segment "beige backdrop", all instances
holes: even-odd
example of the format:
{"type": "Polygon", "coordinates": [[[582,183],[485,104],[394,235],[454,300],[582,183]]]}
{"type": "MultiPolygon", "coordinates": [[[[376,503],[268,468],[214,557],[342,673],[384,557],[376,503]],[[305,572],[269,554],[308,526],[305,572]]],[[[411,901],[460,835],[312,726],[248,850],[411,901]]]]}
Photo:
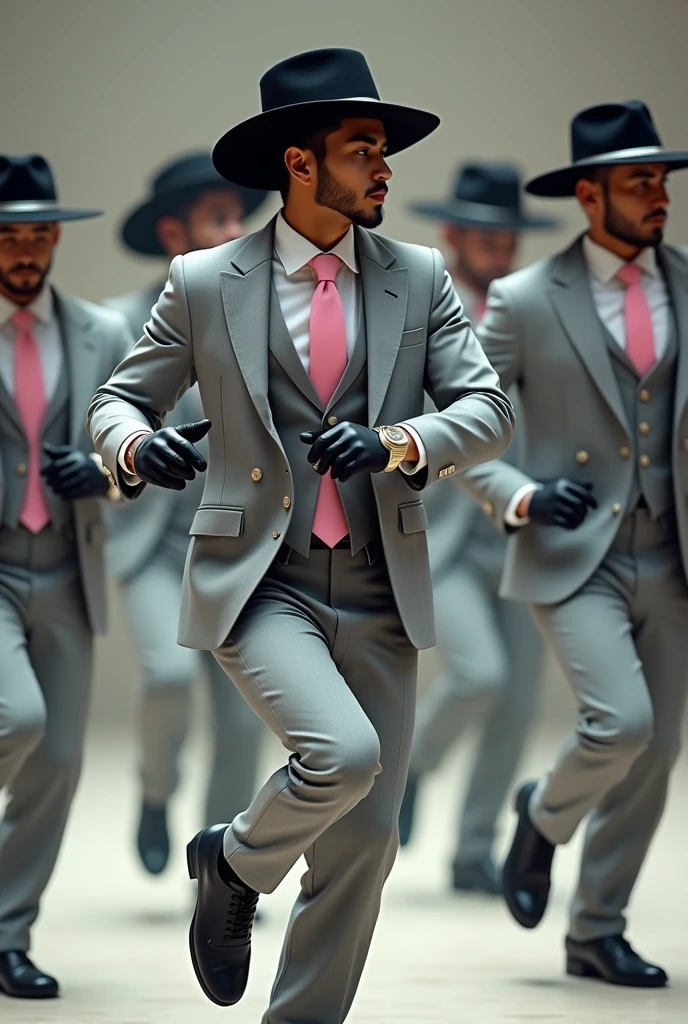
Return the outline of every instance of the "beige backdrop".
{"type": "MultiPolygon", "coordinates": [[[[210,145],[231,124],[258,111],[258,76],[271,64],[300,50],[329,45],[353,46],[367,53],[382,97],[427,107],[443,116],[441,129],[424,143],[393,160],[394,175],[385,230],[395,236],[432,244],[436,239],[434,225],[411,218],[405,209],[412,198],[440,195],[447,189],[457,161],[470,157],[515,158],[527,173],[543,170],[568,159],[568,120],[574,111],[592,103],[639,97],[651,105],[667,146],[688,145],[685,111],[685,50],[688,27],[688,3],[679,0],[477,0],[95,0],[0,0],[1,153],[43,152],[53,164],[63,202],[105,209],[101,220],[66,226],[55,273],[58,285],[94,300],[150,282],[161,274],[159,265],[127,256],[116,244],[116,225],[121,213],[141,195],[150,171],[169,156],[191,147],[210,145]]],[[[99,649],[96,719],[113,721],[131,713],[135,667],[117,605],[112,632],[99,649]]],[[[527,238],[522,259],[535,259],[566,240],[582,223],[572,202],[541,203],[539,209],[556,210],[564,220],[560,234],[527,238]]],[[[669,239],[688,241],[688,173],[671,184],[674,206],[669,239]]],[[[558,707],[557,686],[551,686],[551,701],[558,707]]]]}

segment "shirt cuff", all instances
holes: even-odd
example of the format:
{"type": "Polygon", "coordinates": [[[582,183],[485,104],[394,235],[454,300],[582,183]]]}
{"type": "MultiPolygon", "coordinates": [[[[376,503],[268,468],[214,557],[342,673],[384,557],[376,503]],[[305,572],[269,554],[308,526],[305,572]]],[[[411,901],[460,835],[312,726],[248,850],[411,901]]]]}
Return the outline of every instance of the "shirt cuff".
{"type": "Polygon", "coordinates": [[[419,453],[419,458],[416,463],[402,462],[399,467],[400,471],[406,475],[410,476],[414,475],[427,466],[427,453],[424,445],[419,435],[415,429],[406,423],[401,423],[397,425],[402,427],[412,438],[415,442],[419,453]]]}
{"type": "Polygon", "coordinates": [[[528,524],[530,520],[528,516],[522,517],[518,516],[517,509],[523,498],[539,489],[539,485],[533,483],[524,485],[518,489],[509,501],[505,510],[504,517],[504,522],[513,527],[521,527],[528,524]]]}
{"type": "Polygon", "coordinates": [[[135,486],[140,483],[139,478],[128,470],[125,460],[125,454],[128,448],[133,441],[138,438],[148,436],[153,431],[142,430],[131,434],[127,437],[118,450],[117,461],[122,471],[125,482],[131,486],[135,486]]]}

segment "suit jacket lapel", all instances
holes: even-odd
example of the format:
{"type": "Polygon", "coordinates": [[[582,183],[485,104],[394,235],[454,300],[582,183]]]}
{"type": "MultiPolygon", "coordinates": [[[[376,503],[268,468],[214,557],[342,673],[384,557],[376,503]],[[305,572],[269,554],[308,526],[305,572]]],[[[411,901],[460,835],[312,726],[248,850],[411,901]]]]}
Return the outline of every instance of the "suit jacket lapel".
{"type": "Polygon", "coordinates": [[[98,378],[100,361],[99,342],[93,327],[93,322],[85,309],[70,298],[53,289],[56,306],[56,312],[61,329],[63,338],[70,409],[69,434],[69,443],[74,446],[79,446],[80,440],[86,429],[86,414],[92,397],[101,382],[98,378]]]}
{"type": "Polygon", "coordinates": [[[276,290],[273,283],[270,293],[269,349],[296,386],[318,410],[323,411],[323,405],[311,379],[305,369],[286,326],[276,290]]]}
{"type": "Polygon", "coordinates": [[[390,269],[395,261],[394,255],[377,236],[363,229],[357,229],[357,241],[360,264],[366,332],[368,365],[368,404],[369,426],[375,425],[384,401],[397,357],[406,316],[408,293],[408,267],[390,269]]]}
{"type": "Polygon", "coordinates": [[[688,401],[688,266],[684,257],[671,249],[661,247],[658,252],[659,262],[664,273],[675,319],[675,332],[678,355],[678,361],[674,407],[674,421],[677,428],[688,401]]]}
{"type": "Polygon", "coordinates": [[[252,400],[267,430],[279,441],[274,426],[268,399],[268,343],[271,273],[274,227],[274,218],[268,225],[249,238],[232,259],[232,269],[221,273],[220,282],[224,312],[230,338],[241,373],[252,400]]]}
{"type": "Polygon", "coordinates": [[[630,431],[621,397],[604,336],[604,331],[593,302],[580,239],[573,246],[555,260],[551,275],[553,284],[549,291],[549,296],[560,323],[597,387],[626,432],[630,431]]]}
{"type": "Polygon", "coordinates": [[[7,390],[1,376],[0,379],[0,403],[10,419],[17,429],[18,434],[24,437],[24,427],[15,402],[13,398],[7,390]]]}

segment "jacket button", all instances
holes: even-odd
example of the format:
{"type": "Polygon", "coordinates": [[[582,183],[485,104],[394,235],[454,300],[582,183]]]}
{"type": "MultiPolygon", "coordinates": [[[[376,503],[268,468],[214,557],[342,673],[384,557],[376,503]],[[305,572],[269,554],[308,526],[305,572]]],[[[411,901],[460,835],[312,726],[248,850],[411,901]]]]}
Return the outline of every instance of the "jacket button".
{"type": "Polygon", "coordinates": [[[621,512],[621,507],[620,503],[616,502],[612,505],[612,506],[611,510],[613,515],[617,515],[621,512]]]}
{"type": "Polygon", "coordinates": [[[582,465],[586,464],[589,460],[589,454],[586,450],[581,450],[576,453],[576,461],[582,465]]]}
{"type": "Polygon", "coordinates": [[[646,422],[640,422],[638,428],[640,434],[645,435],[649,434],[650,430],[650,425],[646,422]]]}
{"type": "Polygon", "coordinates": [[[649,468],[651,461],[649,455],[644,454],[640,456],[639,463],[642,468],[649,468]]]}
{"type": "Polygon", "coordinates": [[[333,415],[332,415],[328,417],[327,421],[330,426],[332,426],[337,425],[338,421],[338,420],[337,416],[333,415]]]}
{"type": "Polygon", "coordinates": [[[493,505],[490,501],[486,501],[482,504],[482,508],[486,515],[492,516],[494,509],[493,505]]]}
{"type": "Polygon", "coordinates": [[[277,539],[281,536],[281,532],[275,529],[272,533],[273,539],[277,539]]]}
{"type": "Polygon", "coordinates": [[[619,451],[620,456],[622,459],[626,459],[630,457],[631,452],[629,446],[622,446],[619,451]]]}
{"type": "Polygon", "coordinates": [[[252,481],[257,482],[261,480],[263,475],[261,468],[254,468],[251,472],[252,481]]]}
{"type": "Polygon", "coordinates": [[[286,496],[282,498],[282,503],[285,509],[289,509],[291,506],[292,502],[290,496],[286,496]]]}
{"type": "Polygon", "coordinates": [[[19,462],[16,467],[16,472],[18,476],[25,476],[27,472],[27,465],[23,462],[19,462]]]}
{"type": "Polygon", "coordinates": [[[646,389],[641,389],[639,392],[639,397],[640,401],[645,402],[649,401],[650,396],[650,392],[646,389]]]}

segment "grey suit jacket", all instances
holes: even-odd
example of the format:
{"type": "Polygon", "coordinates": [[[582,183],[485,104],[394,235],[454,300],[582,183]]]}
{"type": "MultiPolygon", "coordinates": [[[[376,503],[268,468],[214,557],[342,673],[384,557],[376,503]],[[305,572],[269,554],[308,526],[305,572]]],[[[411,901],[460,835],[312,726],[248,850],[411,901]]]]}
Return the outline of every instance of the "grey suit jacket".
{"type": "MultiPolygon", "coordinates": [[[[158,549],[165,535],[170,528],[177,508],[183,502],[185,506],[189,505],[189,494],[157,487],[149,487],[137,502],[128,502],[124,508],[104,509],[107,528],[107,559],[109,571],[119,580],[126,580],[146,565],[158,549]]],[[[104,300],[103,305],[124,314],[134,339],[140,338],[144,325],[151,318],[151,311],[164,288],[166,282],[162,281],[139,291],[104,300]]],[[[203,416],[198,390],[195,386],[182,396],[176,407],[166,419],[171,426],[192,422],[203,416]]],[[[197,492],[198,504],[201,500],[203,480],[198,478],[188,486],[197,492]]],[[[204,441],[196,446],[206,455],[204,441]]]]}
{"type": "MultiPolygon", "coordinates": [[[[86,428],[86,414],[94,389],[109,378],[115,368],[131,347],[132,341],[125,320],[120,315],[53,289],[58,317],[64,344],[69,390],[69,444],[88,454],[93,451],[91,441],[86,428]]],[[[102,499],[88,498],[72,503],[81,580],[89,621],[94,632],[104,632],[106,625],[106,607],[103,562],[104,525],[102,519],[102,499]]],[[[0,459],[0,523],[5,490],[0,459]]]]}
{"type": "MultiPolygon", "coordinates": [[[[240,611],[274,559],[291,517],[294,498],[290,467],[272,420],[268,397],[268,323],[274,220],[259,232],[217,248],[174,259],[168,283],[141,340],[110,381],[96,392],[89,415],[95,446],[129,498],[136,497],[143,485],[129,487],[118,465],[117,453],[128,435],[143,426],[157,427],[182,394],[198,379],[204,411],[214,425],[209,434],[209,464],[202,501],[191,528],[192,540],[184,581],[179,643],[192,647],[215,649],[226,639],[240,611]]],[[[513,411],[463,314],[461,305],[438,251],[384,239],[357,228],[368,351],[368,425],[407,421],[417,430],[428,452],[428,467],[409,479],[399,472],[372,476],[391,584],[408,637],[420,649],[436,642],[426,538],[427,518],[418,490],[445,476],[501,454],[512,438],[513,411]],[[440,412],[423,416],[424,385],[440,412]]]]}
{"type": "MultiPolygon", "coordinates": [[[[592,482],[599,507],[588,515],[581,528],[571,531],[531,523],[513,532],[509,541],[502,590],[504,597],[535,603],[555,603],[566,599],[590,577],[607,553],[618,530],[625,498],[630,490],[638,442],[628,423],[600,323],[594,306],[580,238],[568,250],[496,282],[490,288],[488,310],[478,330],[485,351],[506,389],[517,386],[521,403],[523,454],[519,469],[499,461],[468,471],[459,483],[489,511],[502,530],[507,503],[519,487],[532,481],[564,476],[592,482]],[[631,458],[620,457],[621,448],[631,450],[631,458]],[[583,467],[577,457],[582,451],[588,456],[583,467]]],[[[667,281],[678,328],[679,358],[675,395],[667,396],[673,407],[672,459],[675,500],[684,570],[688,563],[688,268],[686,253],[664,245],[657,253],[667,281]]]]}

